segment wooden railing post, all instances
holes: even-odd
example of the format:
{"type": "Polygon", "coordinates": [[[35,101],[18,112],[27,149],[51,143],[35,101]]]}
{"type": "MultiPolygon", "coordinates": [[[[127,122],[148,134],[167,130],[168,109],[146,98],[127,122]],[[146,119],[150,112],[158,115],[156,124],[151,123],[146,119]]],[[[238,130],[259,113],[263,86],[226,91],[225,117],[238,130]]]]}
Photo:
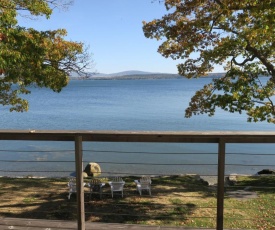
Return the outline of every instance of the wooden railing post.
{"type": "Polygon", "coordinates": [[[217,206],[216,229],[219,230],[223,230],[223,222],[224,202],[224,186],[225,166],[225,141],[222,139],[219,140],[218,153],[218,178],[217,197],[217,206]]]}
{"type": "Polygon", "coordinates": [[[76,175],[76,179],[77,195],[76,193],[77,199],[77,216],[78,230],[85,230],[85,217],[84,198],[84,188],[83,184],[82,165],[82,136],[78,135],[76,135],[75,138],[75,161],[76,175]]]}

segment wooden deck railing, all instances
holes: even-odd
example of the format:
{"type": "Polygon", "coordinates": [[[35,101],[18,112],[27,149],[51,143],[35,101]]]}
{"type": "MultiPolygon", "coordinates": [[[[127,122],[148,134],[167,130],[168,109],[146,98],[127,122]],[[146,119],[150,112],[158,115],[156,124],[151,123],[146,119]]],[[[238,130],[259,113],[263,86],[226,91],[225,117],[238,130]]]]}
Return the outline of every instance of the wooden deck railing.
{"type": "Polygon", "coordinates": [[[224,191],[225,161],[226,147],[226,143],[275,143],[275,132],[218,132],[214,131],[206,132],[191,131],[185,132],[172,132],[130,131],[81,131],[76,130],[72,131],[44,130],[0,130],[0,140],[12,140],[53,141],[68,141],[75,142],[75,162],[76,166],[77,198],[78,230],[85,230],[85,221],[84,198],[83,188],[82,167],[82,146],[83,142],[136,142],[167,143],[214,143],[218,144],[218,169],[217,173],[218,177],[217,192],[217,206],[216,229],[220,230],[223,229],[224,191]]]}

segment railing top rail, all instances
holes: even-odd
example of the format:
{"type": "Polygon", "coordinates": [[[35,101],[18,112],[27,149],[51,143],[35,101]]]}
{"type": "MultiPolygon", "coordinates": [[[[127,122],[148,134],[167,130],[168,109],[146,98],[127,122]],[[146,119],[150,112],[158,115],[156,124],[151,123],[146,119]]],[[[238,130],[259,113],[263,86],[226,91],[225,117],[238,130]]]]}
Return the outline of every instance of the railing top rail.
{"type": "Polygon", "coordinates": [[[102,130],[98,131],[96,130],[92,131],[86,130],[0,130],[0,140],[34,140],[57,141],[74,141],[76,136],[82,136],[83,141],[115,142],[156,142],[179,143],[219,143],[221,140],[227,143],[275,143],[275,131],[126,131],[102,130]]]}

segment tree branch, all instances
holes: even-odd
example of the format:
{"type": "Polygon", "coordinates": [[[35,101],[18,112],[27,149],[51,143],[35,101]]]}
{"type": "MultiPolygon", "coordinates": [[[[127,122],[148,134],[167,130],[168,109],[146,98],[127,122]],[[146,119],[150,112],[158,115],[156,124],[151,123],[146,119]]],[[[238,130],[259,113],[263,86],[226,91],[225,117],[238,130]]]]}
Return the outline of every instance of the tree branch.
{"type": "Polygon", "coordinates": [[[235,65],[242,66],[246,64],[247,62],[252,61],[256,58],[256,55],[253,55],[253,56],[244,60],[243,62],[239,63],[236,61],[235,57],[232,58],[232,62],[233,61],[235,65]]]}
{"type": "Polygon", "coordinates": [[[275,69],[272,63],[269,62],[266,58],[266,57],[261,54],[257,49],[253,47],[248,43],[246,47],[246,50],[253,53],[259,60],[264,64],[262,65],[265,65],[268,71],[272,76],[273,81],[275,82],[275,69]]]}
{"type": "Polygon", "coordinates": [[[223,6],[222,2],[219,0],[214,0],[214,3],[215,1],[218,5],[223,6]]]}

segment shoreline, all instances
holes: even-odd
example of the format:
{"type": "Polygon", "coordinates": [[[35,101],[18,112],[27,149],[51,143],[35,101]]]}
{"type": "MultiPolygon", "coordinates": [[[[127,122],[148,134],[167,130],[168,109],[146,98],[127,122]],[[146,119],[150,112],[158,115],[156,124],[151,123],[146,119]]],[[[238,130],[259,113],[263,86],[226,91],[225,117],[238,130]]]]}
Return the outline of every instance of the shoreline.
{"type": "MultiPolygon", "coordinates": [[[[170,177],[177,176],[182,177],[187,176],[191,176],[198,180],[201,180],[207,182],[209,186],[217,185],[218,176],[207,176],[196,174],[179,174],[175,175],[149,175],[153,178],[170,177]]],[[[67,179],[73,177],[73,176],[48,176],[33,176],[27,175],[29,176],[0,176],[0,178],[11,178],[18,179],[22,178],[37,179],[64,179],[62,180],[67,179]]],[[[225,182],[230,181],[234,181],[236,177],[241,176],[275,176],[274,174],[240,174],[232,173],[234,174],[226,175],[225,178],[225,182]]],[[[140,175],[132,175],[128,176],[126,175],[121,177],[140,177],[140,175]]],[[[100,176],[96,178],[107,178],[104,176],[100,176]]],[[[90,177],[86,178],[89,179],[90,179],[90,177]]]]}

